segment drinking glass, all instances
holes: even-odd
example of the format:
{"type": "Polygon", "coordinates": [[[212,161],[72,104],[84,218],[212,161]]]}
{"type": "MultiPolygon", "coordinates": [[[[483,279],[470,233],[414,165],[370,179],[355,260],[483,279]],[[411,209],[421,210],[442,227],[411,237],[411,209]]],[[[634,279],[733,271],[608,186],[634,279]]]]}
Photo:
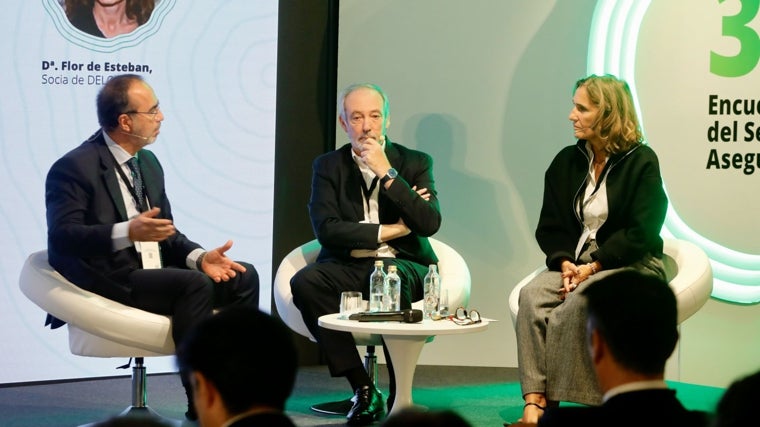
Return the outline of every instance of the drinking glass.
{"type": "Polygon", "coordinates": [[[362,293],[357,291],[345,291],[341,293],[340,304],[340,311],[341,315],[339,317],[342,319],[347,319],[350,314],[364,311],[364,303],[362,299],[362,293]]]}

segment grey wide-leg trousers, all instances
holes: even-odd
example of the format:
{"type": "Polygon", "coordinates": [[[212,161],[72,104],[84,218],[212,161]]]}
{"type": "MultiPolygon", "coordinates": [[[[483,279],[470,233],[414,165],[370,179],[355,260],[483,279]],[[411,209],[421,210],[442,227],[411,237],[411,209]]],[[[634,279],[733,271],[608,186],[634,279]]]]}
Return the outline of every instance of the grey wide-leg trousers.
{"type": "MultiPolygon", "coordinates": [[[[567,401],[596,406],[601,403],[601,393],[590,358],[586,335],[586,304],[581,292],[592,283],[620,271],[632,269],[665,277],[664,265],[661,259],[647,255],[642,260],[627,267],[601,271],[589,277],[563,300],[559,299],[558,291],[562,285],[561,273],[556,271],[545,271],[537,276],[521,290],[516,326],[518,353],[518,363],[522,393],[543,393],[550,401],[567,401]]],[[[580,263],[590,262],[583,253],[580,263]]],[[[621,297],[625,297],[626,289],[621,289],[621,297]]]]}

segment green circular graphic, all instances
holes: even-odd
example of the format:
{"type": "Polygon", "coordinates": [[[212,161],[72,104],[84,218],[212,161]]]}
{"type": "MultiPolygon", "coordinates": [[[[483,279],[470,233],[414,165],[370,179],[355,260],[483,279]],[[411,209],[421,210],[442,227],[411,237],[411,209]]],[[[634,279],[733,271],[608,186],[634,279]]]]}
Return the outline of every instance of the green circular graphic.
{"type": "MultiPolygon", "coordinates": [[[[627,81],[631,89],[638,116],[642,119],[636,88],[635,72],[636,48],[641,22],[652,0],[598,0],[591,25],[587,70],[588,74],[613,74],[627,81]]],[[[745,304],[754,304],[760,302],[760,256],[741,252],[723,246],[702,236],[686,224],[670,204],[662,231],[663,236],[668,236],[693,242],[704,250],[710,259],[714,277],[712,297],[731,302],[745,304]]],[[[642,130],[646,127],[642,120],[642,130]]]]}

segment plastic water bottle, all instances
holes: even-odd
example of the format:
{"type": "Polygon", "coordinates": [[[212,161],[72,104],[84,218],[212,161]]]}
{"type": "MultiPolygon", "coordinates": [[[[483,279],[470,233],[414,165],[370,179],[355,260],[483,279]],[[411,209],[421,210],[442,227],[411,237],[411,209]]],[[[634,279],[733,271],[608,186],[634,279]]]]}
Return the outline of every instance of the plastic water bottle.
{"type": "Polygon", "coordinates": [[[439,314],[441,317],[445,317],[449,316],[449,302],[448,289],[444,289],[442,286],[439,297],[439,314]]]}
{"type": "Polygon", "coordinates": [[[397,269],[396,265],[390,265],[388,268],[388,273],[386,279],[386,293],[384,303],[384,311],[400,311],[400,306],[401,284],[400,278],[397,273],[397,269]]]}
{"type": "Polygon", "coordinates": [[[437,266],[434,264],[430,264],[428,272],[424,278],[424,314],[426,318],[432,318],[433,316],[438,314],[441,285],[441,280],[437,270],[437,266]]]}
{"type": "Polygon", "coordinates": [[[386,275],[383,269],[384,264],[382,260],[376,260],[374,264],[375,268],[370,276],[369,291],[370,295],[369,304],[369,311],[372,312],[383,311],[383,301],[385,290],[386,275]]]}

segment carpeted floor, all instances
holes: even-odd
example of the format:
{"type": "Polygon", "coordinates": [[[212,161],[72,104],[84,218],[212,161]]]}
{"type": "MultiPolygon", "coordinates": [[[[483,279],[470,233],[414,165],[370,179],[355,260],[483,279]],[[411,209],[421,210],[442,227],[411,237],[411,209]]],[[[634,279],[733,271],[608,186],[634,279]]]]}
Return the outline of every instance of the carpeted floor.
{"type": "MultiPolygon", "coordinates": [[[[61,427],[78,426],[105,419],[124,410],[131,402],[131,386],[129,377],[41,384],[0,386],[0,427],[61,427]]],[[[506,421],[515,421],[520,415],[522,406],[516,368],[418,366],[415,373],[413,396],[414,403],[431,409],[454,409],[475,427],[499,427],[506,421]]],[[[308,408],[315,403],[348,398],[350,394],[347,382],[341,378],[331,378],[324,366],[301,367],[294,392],[287,406],[287,412],[298,426],[321,426],[344,425],[344,417],[319,415],[308,408]]],[[[148,376],[148,405],[163,416],[182,420],[186,405],[184,393],[177,375],[165,374],[148,376]]],[[[670,383],[687,408],[712,411],[723,391],[719,388],[677,383],[670,383]]],[[[387,392],[388,379],[384,367],[380,366],[379,387],[387,392]]],[[[182,426],[195,426],[186,421],[182,426]]]]}

